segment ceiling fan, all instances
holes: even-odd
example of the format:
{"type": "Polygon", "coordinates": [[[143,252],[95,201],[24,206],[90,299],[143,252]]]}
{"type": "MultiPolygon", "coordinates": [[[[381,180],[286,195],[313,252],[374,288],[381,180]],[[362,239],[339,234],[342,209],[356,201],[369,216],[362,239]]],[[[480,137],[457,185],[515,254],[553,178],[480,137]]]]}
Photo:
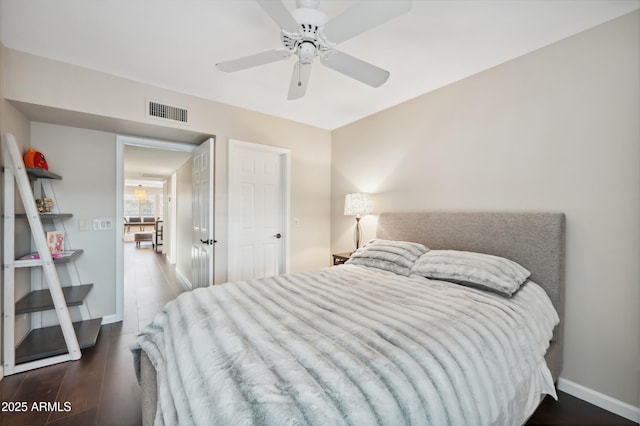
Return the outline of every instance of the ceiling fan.
{"type": "Polygon", "coordinates": [[[282,47],[233,60],[216,64],[217,68],[226,72],[233,72],[285,59],[294,54],[298,57],[293,69],[288,96],[289,100],[301,98],[305,94],[309,79],[313,60],[318,56],[323,65],[373,87],[378,87],[387,81],[390,72],[334,49],[337,44],[375,27],[408,11],[411,6],[411,0],[371,1],[363,1],[330,20],[323,12],[317,9],[318,0],[296,0],[297,8],[290,12],[281,0],[255,0],[281,28],[282,47]]]}

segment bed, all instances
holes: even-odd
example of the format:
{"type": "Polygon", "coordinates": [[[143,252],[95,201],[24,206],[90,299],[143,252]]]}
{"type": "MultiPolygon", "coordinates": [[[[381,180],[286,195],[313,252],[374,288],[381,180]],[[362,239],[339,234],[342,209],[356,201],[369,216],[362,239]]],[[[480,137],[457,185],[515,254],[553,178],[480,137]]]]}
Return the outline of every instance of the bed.
{"type": "Polygon", "coordinates": [[[384,213],[379,216],[376,238],[343,265],[310,272],[215,286],[183,294],[169,304],[140,335],[133,349],[135,368],[142,386],[143,424],[224,424],[378,424],[487,425],[524,424],[545,394],[555,395],[554,384],[562,368],[564,292],[564,214],[552,212],[418,212],[414,213],[384,213]],[[434,259],[469,253],[510,261],[530,273],[505,296],[502,287],[482,288],[461,284],[461,280],[433,276],[432,266],[442,269],[434,259]]]}

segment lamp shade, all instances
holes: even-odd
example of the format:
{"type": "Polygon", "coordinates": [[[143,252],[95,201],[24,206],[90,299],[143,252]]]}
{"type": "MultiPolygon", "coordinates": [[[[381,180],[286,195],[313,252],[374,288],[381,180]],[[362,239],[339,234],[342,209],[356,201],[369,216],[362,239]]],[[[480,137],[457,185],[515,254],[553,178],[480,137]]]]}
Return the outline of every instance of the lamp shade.
{"type": "Polygon", "coordinates": [[[145,190],[143,190],[140,184],[138,188],[134,191],[134,195],[137,201],[142,202],[140,201],[145,201],[147,197],[147,194],[145,190]]]}
{"type": "Polygon", "coordinates": [[[345,200],[344,215],[351,216],[360,216],[372,214],[372,208],[371,199],[369,194],[363,193],[350,193],[345,196],[345,200]]]}

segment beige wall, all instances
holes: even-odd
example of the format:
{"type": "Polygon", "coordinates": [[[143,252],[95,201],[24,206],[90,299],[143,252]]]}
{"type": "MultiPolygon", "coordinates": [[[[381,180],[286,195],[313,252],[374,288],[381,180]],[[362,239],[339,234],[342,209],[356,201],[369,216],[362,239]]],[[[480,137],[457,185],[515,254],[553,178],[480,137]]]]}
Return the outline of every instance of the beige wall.
{"type": "MultiPolygon", "coordinates": [[[[639,340],[640,214],[640,15],[638,11],[332,132],[332,251],[350,250],[353,219],[342,215],[344,193],[364,190],[373,193],[376,212],[420,209],[557,210],[567,214],[567,269],[565,366],[561,377],[637,407],[639,399],[640,344],[639,340]]],[[[374,237],[374,217],[364,217],[365,239],[374,237]]]]}
{"type": "MultiPolygon", "coordinates": [[[[19,111],[4,99],[6,52],[4,45],[0,42],[0,164],[4,165],[5,157],[5,133],[13,133],[18,144],[22,148],[27,147],[30,136],[29,120],[19,111]]],[[[29,275],[27,270],[24,269],[16,271],[16,296],[21,297],[29,291],[29,287],[28,283],[29,275]]],[[[23,220],[16,222],[16,237],[19,245],[15,250],[20,250],[28,248],[29,241],[26,224],[23,220]]],[[[18,338],[24,335],[28,330],[30,325],[29,320],[27,315],[20,315],[16,320],[16,335],[18,338]]],[[[4,173],[0,173],[0,211],[4,212],[4,173]]],[[[4,241],[4,221],[0,221],[0,240],[4,241]]],[[[4,244],[0,244],[0,259],[4,259],[4,244]]],[[[20,203],[16,207],[17,211],[23,211],[20,203]]],[[[0,342],[3,334],[2,328],[0,326],[0,342]]],[[[0,301],[2,301],[3,294],[0,294],[0,301]]]]}
{"type": "Polygon", "coordinates": [[[4,165],[4,133],[8,132],[14,134],[18,143],[25,147],[29,145],[24,142],[29,140],[30,136],[29,120],[10,103],[5,100],[6,74],[5,68],[7,59],[6,48],[0,42],[0,130],[2,133],[2,149],[0,153],[0,158],[4,165]]]}
{"type": "Polygon", "coordinates": [[[17,51],[6,49],[6,98],[27,105],[33,104],[61,111],[79,112],[91,118],[86,125],[99,121],[93,117],[107,117],[128,123],[140,123],[155,127],[152,133],[157,134],[157,128],[166,128],[169,135],[177,130],[216,136],[216,168],[215,172],[216,234],[216,282],[226,281],[227,245],[227,145],[230,138],[283,147],[291,150],[292,177],[291,196],[291,219],[299,219],[300,227],[291,227],[291,271],[299,271],[312,269],[329,264],[330,229],[329,220],[330,178],[330,132],[325,130],[185,95],[17,51]],[[168,124],[159,120],[145,117],[144,108],[146,98],[188,108],[190,122],[188,126],[168,124]]]}
{"type": "MultiPolygon", "coordinates": [[[[92,230],[82,231],[79,225],[80,220],[92,223],[93,219],[111,219],[115,226],[116,208],[116,184],[115,172],[116,150],[116,134],[42,123],[31,123],[31,146],[44,154],[51,171],[62,176],[62,180],[53,182],[56,204],[62,213],[73,213],[73,218],[65,221],[66,236],[73,249],[83,249],[84,253],[75,262],[81,280],[85,283],[94,283],[93,288],[85,302],[93,318],[115,314],[116,302],[115,284],[116,280],[115,258],[116,246],[116,226],[109,230],[92,230]]],[[[63,265],[57,268],[62,282],[70,282],[62,277],[68,272],[63,265]]],[[[79,313],[70,308],[71,315],[76,315],[75,320],[80,320],[79,313]]],[[[49,322],[55,323],[53,312],[48,313],[49,322]]]]}

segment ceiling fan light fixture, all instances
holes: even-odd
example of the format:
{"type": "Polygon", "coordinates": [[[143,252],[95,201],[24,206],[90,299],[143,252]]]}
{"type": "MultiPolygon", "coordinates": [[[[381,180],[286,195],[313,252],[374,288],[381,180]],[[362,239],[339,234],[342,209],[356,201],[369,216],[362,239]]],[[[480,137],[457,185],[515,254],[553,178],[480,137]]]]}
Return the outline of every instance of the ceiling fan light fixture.
{"type": "Polygon", "coordinates": [[[298,55],[300,63],[305,64],[311,64],[316,55],[316,46],[312,42],[308,41],[303,41],[298,47],[297,55],[298,55]]]}

